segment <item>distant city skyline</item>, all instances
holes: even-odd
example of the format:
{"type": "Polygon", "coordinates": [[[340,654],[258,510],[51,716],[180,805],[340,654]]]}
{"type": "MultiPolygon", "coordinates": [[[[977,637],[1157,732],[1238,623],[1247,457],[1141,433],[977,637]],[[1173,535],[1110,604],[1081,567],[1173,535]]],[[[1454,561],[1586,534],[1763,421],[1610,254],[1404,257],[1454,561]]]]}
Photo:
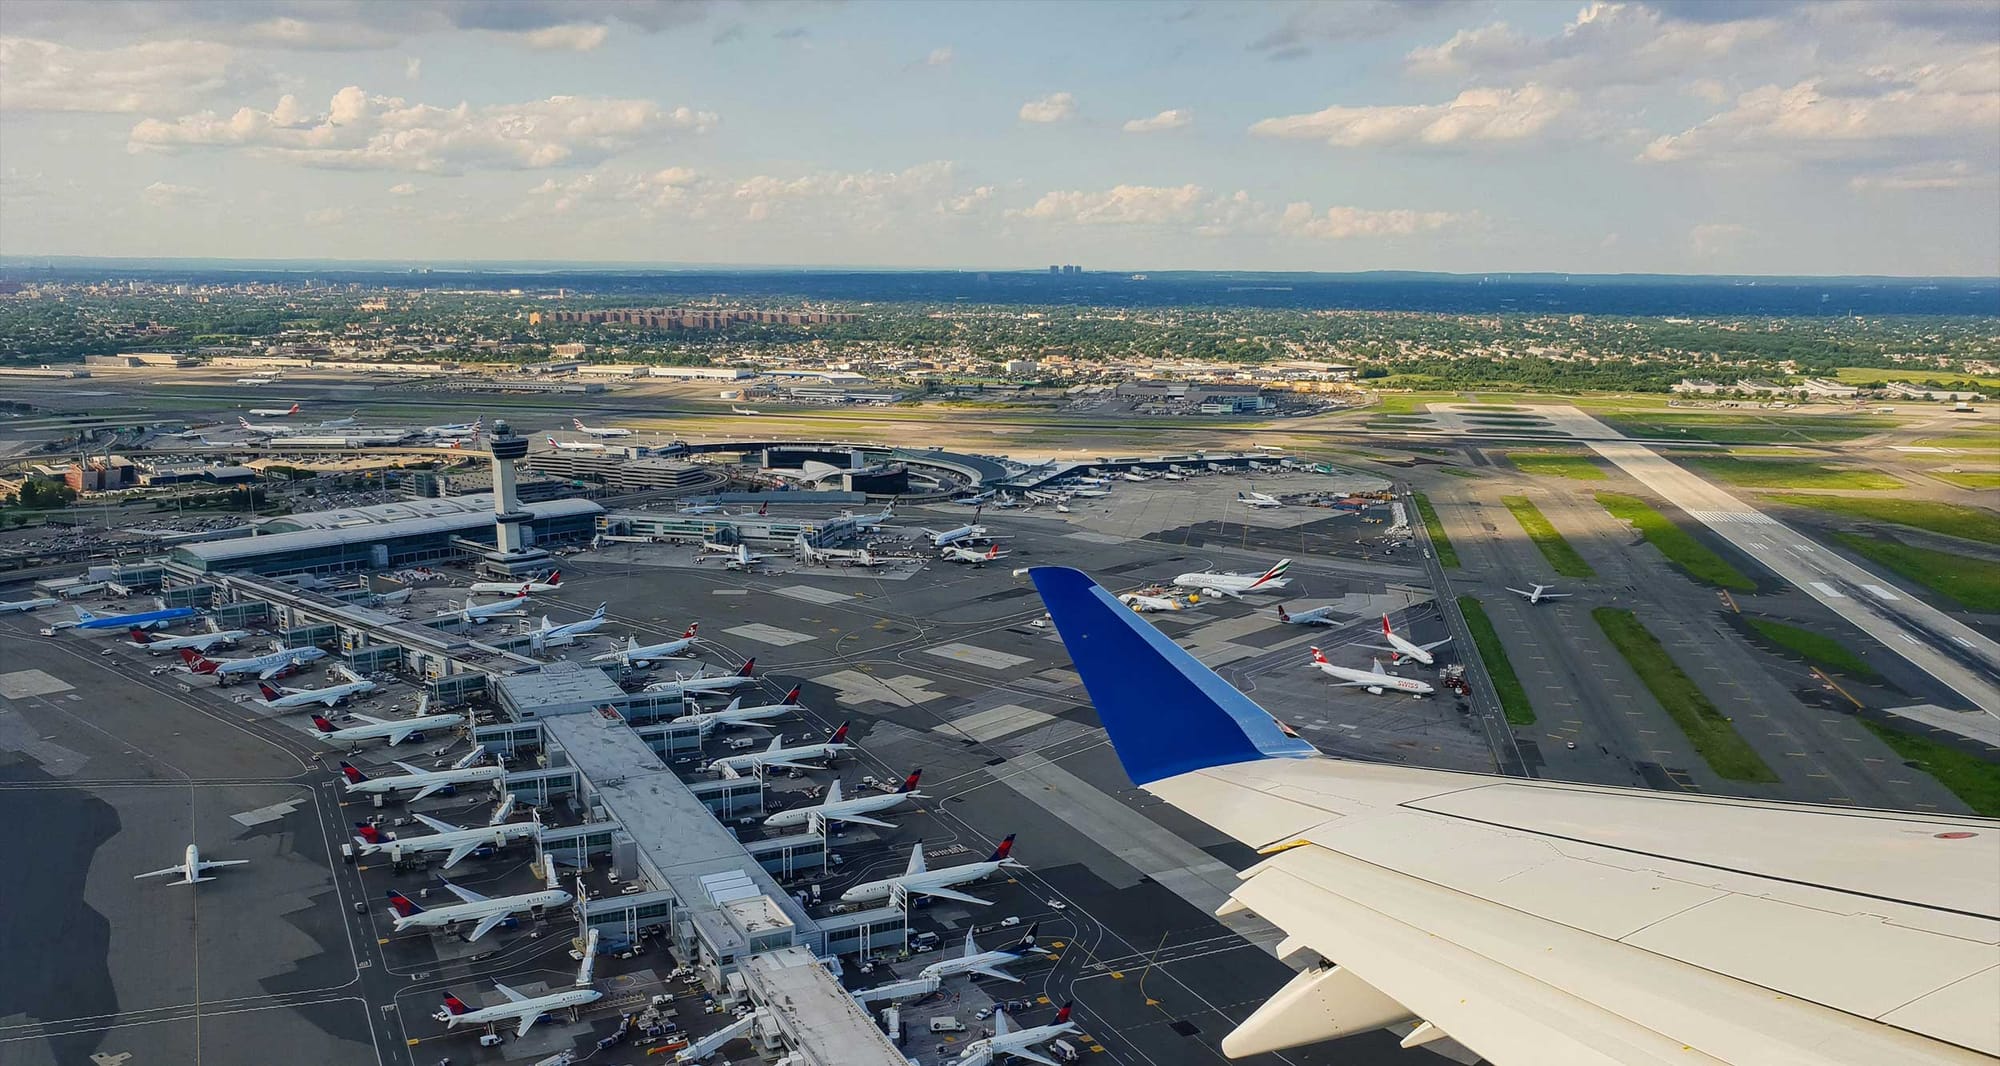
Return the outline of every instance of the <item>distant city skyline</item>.
{"type": "Polygon", "coordinates": [[[1346,0],[1339,3],[843,4],[596,0],[491,2],[9,0],[0,34],[0,255],[1004,269],[1366,271],[1985,276],[2000,274],[2000,4],[1949,0],[1655,0],[1643,3],[1346,0]]]}

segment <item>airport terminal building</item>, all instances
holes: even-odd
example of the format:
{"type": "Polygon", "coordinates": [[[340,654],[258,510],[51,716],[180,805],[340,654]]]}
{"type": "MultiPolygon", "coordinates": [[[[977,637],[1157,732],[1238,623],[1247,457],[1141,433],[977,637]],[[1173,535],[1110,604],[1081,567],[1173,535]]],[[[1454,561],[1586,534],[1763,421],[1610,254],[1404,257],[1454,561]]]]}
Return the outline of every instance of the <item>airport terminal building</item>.
{"type": "MultiPolygon", "coordinates": [[[[494,550],[496,540],[492,494],[478,494],[437,499],[417,500],[290,516],[262,523],[251,536],[175,546],[170,560],[202,572],[243,572],[259,574],[323,573],[421,564],[494,550]]],[[[601,506],[585,499],[560,499],[520,505],[534,518],[523,526],[532,545],[587,543],[596,532],[601,506]]]]}

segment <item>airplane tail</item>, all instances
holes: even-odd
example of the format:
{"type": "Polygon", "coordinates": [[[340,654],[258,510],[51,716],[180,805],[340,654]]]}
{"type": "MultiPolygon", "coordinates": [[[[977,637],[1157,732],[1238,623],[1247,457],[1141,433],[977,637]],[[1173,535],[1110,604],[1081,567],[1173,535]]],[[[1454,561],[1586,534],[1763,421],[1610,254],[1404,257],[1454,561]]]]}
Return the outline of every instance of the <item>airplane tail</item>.
{"type": "Polygon", "coordinates": [[[580,431],[585,430],[586,428],[579,418],[573,418],[573,426],[580,431]]]}
{"type": "Polygon", "coordinates": [[[369,779],[365,774],[344,760],[338,763],[340,771],[350,784],[357,784],[369,779]]]}
{"type": "Polygon", "coordinates": [[[366,822],[358,822],[354,824],[356,840],[366,845],[375,845],[383,843],[385,838],[379,829],[373,824],[366,822]]]}
{"type": "Polygon", "coordinates": [[[989,560],[994,560],[999,558],[999,549],[997,543],[990,546],[985,558],[989,560]]]}
{"type": "Polygon", "coordinates": [[[796,685],[783,697],[782,703],[787,704],[795,704],[799,701],[802,686],[796,685]]]}
{"type": "Polygon", "coordinates": [[[1317,646],[1313,646],[1310,650],[1312,657],[1312,662],[1316,664],[1326,664],[1328,661],[1325,657],[1322,650],[1317,646]]]}
{"type": "Polygon", "coordinates": [[[923,771],[919,768],[911,772],[897,792],[905,794],[913,792],[917,789],[920,778],[923,771]]]}
{"type": "Polygon", "coordinates": [[[1284,575],[1291,562],[1290,558],[1284,558],[1260,576],[1250,587],[1255,588],[1280,578],[1284,575]]]}
{"type": "Polygon", "coordinates": [[[184,663],[190,671],[200,674],[214,674],[218,668],[218,664],[189,649],[181,648],[180,656],[184,663]]]}
{"type": "Polygon", "coordinates": [[[301,409],[299,404],[295,403],[289,409],[288,414],[298,414],[301,409]]]}
{"type": "Polygon", "coordinates": [[[559,570],[552,573],[549,578],[545,583],[551,586],[559,586],[563,578],[559,570]]]}
{"type": "Polygon", "coordinates": [[[1381,616],[1381,625],[1383,633],[1387,636],[1392,635],[1393,631],[1388,616],[1385,614],[1381,616]]]}
{"type": "Polygon", "coordinates": [[[455,1016],[468,1013],[470,1008],[454,995],[447,993],[443,997],[443,1006],[448,1013],[455,1016]]]}
{"type": "Polygon", "coordinates": [[[1036,946],[1038,923],[1031,923],[1020,940],[1016,943],[1016,951],[1033,950],[1036,946]]]}
{"type": "Polygon", "coordinates": [[[1277,608],[1277,613],[1278,617],[1281,622],[1290,622],[1291,616],[1288,614],[1284,605],[1280,604],[1277,608]]]}
{"type": "Polygon", "coordinates": [[[691,639],[696,637],[699,623],[695,622],[690,624],[683,634],[683,639],[691,639]]]}
{"type": "Polygon", "coordinates": [[[1010,858],[1011,849],[1015,841],[1015,834],[1009,833],[986,861],[991,862],[997,862],[1004,861],[1010,858]]]}
{"type": "Polygon", "coordinates": [[[850,723],[844,722],[829,735],[828,744],[840,744],[845,743],[847,736],[850,723]]]}
{"type": "Polygon", "coordinates": [[[95,621],[98,617],[80,605],[73,608],[80,624],[95,621]]]}
{"type": "Polygon", "coordinates": [[[392,908],[398,916],[406,918],[425,912],[422,907],[398,890],[390,889],[385,892],[392,908]]]}
{"type": "Polygon", "coordinates": [[[337,730],[323,715],[317,714],[313,714],[312,719],[313,723],[317,730],[323,733],[332,733],[337,730]]]}
{"type": "Polygon", "coordinates": [[[605,618],[608,602],[601,602],[591,616],[593,620],[600,620],[605,618]]]}
{"type": "Polygon", "coordinates": [[[275,701],[281,698],[283,694],[269,684],[261,681],[258,686],[261,694],[266,701],[275,701]]]}
{"type": "Polygon", "coordinates": [[[141,629],[134,627],[129,630],[129,638],[134,643],[143,645],[152,643],[154,639],[147,634],[141,629]]]}
{"type": "Polygon", "coordinates": [[[1055,1017],[1052,1024],[1059,1025],[1069,1023],[1073,1004],[1066,1002],[1055,1017]]]}
{"type": "Polygon", "coordinates": [[[756,660],[752,657],[746,661],[742,668],[738,672],[737,676],[748,678],[752,677],[756,660]]]}
{"type": "Polygon", "coordinates": [[[1269,713],[1227,683],[1077,569],[1038,566],[1029,572],[1069,653],[1128,776],[1139,785],[1203,768],[1266,758],[1299,758],[1317,754],[1309,743],[1286,736],[1269,713]],[[1149,685],[1132,685],[1135,675],[1149,678],[1149,685]]]}

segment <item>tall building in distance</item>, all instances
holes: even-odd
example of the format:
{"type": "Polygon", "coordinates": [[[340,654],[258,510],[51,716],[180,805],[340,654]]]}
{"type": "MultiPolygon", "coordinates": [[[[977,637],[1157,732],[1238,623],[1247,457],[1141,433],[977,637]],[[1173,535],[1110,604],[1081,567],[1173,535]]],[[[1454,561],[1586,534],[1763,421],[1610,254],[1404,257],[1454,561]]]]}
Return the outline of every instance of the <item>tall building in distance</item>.
{"type": "Polygon", "coordinates": [[[482,569],[490,573],[510,577],[539,571],[551,559],[547,552],[528,543],[531,536],[529,525],[534,516],[519,505],[516,481],[516,463],[527,455],[529,446],[527,438],[516,435],[504,420],[498,420],[487,445],[492,458],[492,479],[496,550],[486,555],[482,569]]]}

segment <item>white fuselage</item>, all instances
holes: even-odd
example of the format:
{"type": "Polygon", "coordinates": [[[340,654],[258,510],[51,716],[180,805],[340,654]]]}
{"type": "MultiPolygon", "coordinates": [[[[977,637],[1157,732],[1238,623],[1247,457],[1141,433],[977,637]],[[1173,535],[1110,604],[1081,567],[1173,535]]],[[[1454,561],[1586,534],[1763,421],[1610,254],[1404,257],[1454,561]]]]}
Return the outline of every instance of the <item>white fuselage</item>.
{"type": "Polygon", "coordinates": [[[506,599],[484,604],[472,604],[469,599],[467,604],[457,612],[447,612],[477,622],[506,613],[522,610],[528,605],[529,600],[526,595],[513,595],[506,599]]]}
{"type": "Polygon", "coordinates": [[[387,852],[393,849],[404,854],[442,851],[449,852],[468,844],[489,845],[500,847],[511,841],[529,839],[540,831],[540,823],[531,822],[512,822],[429,834],[422,836],[384,840],[378,843],[357,843],[356,847],[363,855],[387,852]]]}
{"type": "Polygon", "coordinates": [[[1388,691],[1404,692],[1414,695],[1428,695],[1435,691],[1433,686],[1423,681],[1382,673],[1340,666],[1332,663],[1319,662],[1311,664],[1324,673],[1341,681],[1361,683],[1368,691],[1378,694],[1388,691]]]}
{"type": "Polygon", "coordinates": [[[46,606],[53,606],[59,603],[58,599],[50,598],[34,598],[0,603],[0,613],[13,613],[34,611],[46,606]]]}
{"type": "Polygon", "coordinates": [[[656,682],[647,686],[645,691],[659,693],[671,693],[685,696],[706,693],[726,692],[753,681],[753,678],[732,674],[712,677],[678,679],[674,681],[656,682]]]}
{"type": "Polygon", "coordinates": [[[728,709],[684,715],[674,721],[691,723],[704,732],[719,726],[740,725],[749,725],[798,713],[804,710],[802,705],[788,703],[728,709]]]}
{"type": "Polygon", "coordinates": [[[697,641],[696,637],[684,637],[675,640],[647,646],[633,647],[592,657],[592,662],[616,661],[631,665],[645,664],[660,659],[677,656],[692,646],[697,641]]]}
{"type": "Polygon", "coordinates": [[[477,922],[496,914],[508,914],[569,905],[573,898],[569,892],[557,889],[548,890],[426,909],[416,914],[395,917],[394,932],[404,932],[411,929],[440,929],[464,922],[477,922]]]}
{"type": "Polygon", "coordinates": [[[721,773],[725,768],[740,772],[773,763],[793,763],[827,759],[850,746],[843,743],[818,743],[788,748],[783,747],[722,757],[712,761],[706,768],[711,772],[721,773]]]}
{"type": "Polygon", "coordinates": [[[1129,593],[1118,597],[1122,602],[1136,610],[1143,612],[1170,611],[1182,610],[1181,602],[1170,597],[1149,596],[1135,593],[1129,593]]]}
{"type": "Polygon", "coordinates": [[[508,772],[504,766],[488,765],[401,775],[390,777],[371,777],[359,782],[346,782],[345,792],[360,794],[390,794],[399,791],[496,781],[505,777],[508,772]]]}
{"type": "Polygon", "coordinates": [[[1178,587],[1201,591],[1214,591],[1231,595],[1259,592],[1274,592],[1289,584],[1289,578],[1277,577],[1266,579],[1260,574],[1240,574],[1195,572],[1178,575],[1172,583],[1178,587]]]}
{"type": "Polygon", "coordinates": [[[513,597],[520,593],[553,593],[561,591],[559,584],[531,581],[520,582],[477,582],[467,588],[468,593],[476,595],[501,595],[513,597]]]}
{"type": "Polygon", "coordinates": [[[1289,612],[1280,620],[1287,624],[1300,625],[1331,625],[1336,624],[1332,616],[1334,608],[1329,605],[1294,613],[1289,612]]]}
{"type": "Polygon", "coordinates": [[[250,635],[248,631],[231,630],[185,636],[152,638],[143,643],[128,641],[131,645],[154,655],[177,651],[184,648],[205,652],[217,645],[229,646],[250,635]]]}
{"type": "Polygon", "coordinates": [[[276,699],[257,701],[264,705],[276,709],[292,708],[316,704],[331,707],[349,698],[374,691],[378,686],[372,681],[362,680],[327,687],[285,693],[276,699]]]}
{"type": "Polygon", "coordinates": [[[242,675],[259,675],[268,671],[312,662],[325,657],[327,653],[320,648],[308,646],[295,648],[287,648],[264,655],[251,658],[219,661],[212,673],[219,678],[242,675]]]}
{"type": "Polygon", "coordinates": [[[604,997],[602,992],[588,988],[567,990],[546,995],[487,1007],[448,1017],[447,1028],[453,1029],[466,1025],[484,1025],[492,1022],[529,1020],[531,1026],[533,1019],[562,1009],[586,1006],[604,997]]]}
{"type": "Polygon", "coordinates": [[[986,531],[982,525],[965,525],[949,530],[929,534],[934,546],[942,548],[983,535],[986,531]]]}
{"type": "Polygon", "coordinates": [[[606,620],[603,616],[593,616],[578,621],[551,626],[546,624],[536,633],[545,641],[553,641],[563,638],[571,638],[589,633],[603,625],[606,620]]]}
{"type": "Polygon", "coordinates": [[[1434,665],[1435,658],[1430,651],[1411,642],[1391,630],[1384,633],[1384,638],[1396,653],[1427,666],[1434,665]]]}
{"type": "Polygon", "coordinates": [[[1027,1049],[1066,1034],[1077,1032],[1077,1027],[1070,1022],[1057,1025],[1047,1025],[1013,1031],[1006,1034],[974,1041],[965,1046],[959,1057],[960,1062],[986,1062],[997,1063],[1018,1049],[1027,1049]]]}
{"type": "Polygon", "coordinates": [[[817,814],[827,821],[838,821],[844,815],[867,815],[893,808],[908,800],[924,797],[922,793],[913,791],[862,796],[814,806],[784,811],[767,817],[764,822],[765,826],[775,829],[808,825],[812,815],[817,814]]]}
{"type": "Polygon", "coordinates": [[[437,714],[350,727],[315,734],[323,741],[332,744],[344,744],[373,739],[389,738],[393,741],[398,734],[407,734],[431,729],[451,727],[465,723],[464,716],[453,714],[437,714]]]}
{"type": "Polygon", "coordinates": [[[939,888],[945,889],[983,879],[1004,868],[1014,868],[1020,865],[1011,859],[989,860],[868,882],[853,887],[842,894],[840,901],[854,903],[877,902],[891,898],[895,889],[900,886],[911,896],[922,895],[926,889],[939,888]]]}
{"type": "Polygon", "coordinates": [[[918,972],[918,977],[922,979],[941,979],[963,973],[977,973],[1001,969],[1007,965],[1021,960],[1024,956],[1007,951],[993,950],[973,955],[947,959],[927,966],[918,972]]]}

